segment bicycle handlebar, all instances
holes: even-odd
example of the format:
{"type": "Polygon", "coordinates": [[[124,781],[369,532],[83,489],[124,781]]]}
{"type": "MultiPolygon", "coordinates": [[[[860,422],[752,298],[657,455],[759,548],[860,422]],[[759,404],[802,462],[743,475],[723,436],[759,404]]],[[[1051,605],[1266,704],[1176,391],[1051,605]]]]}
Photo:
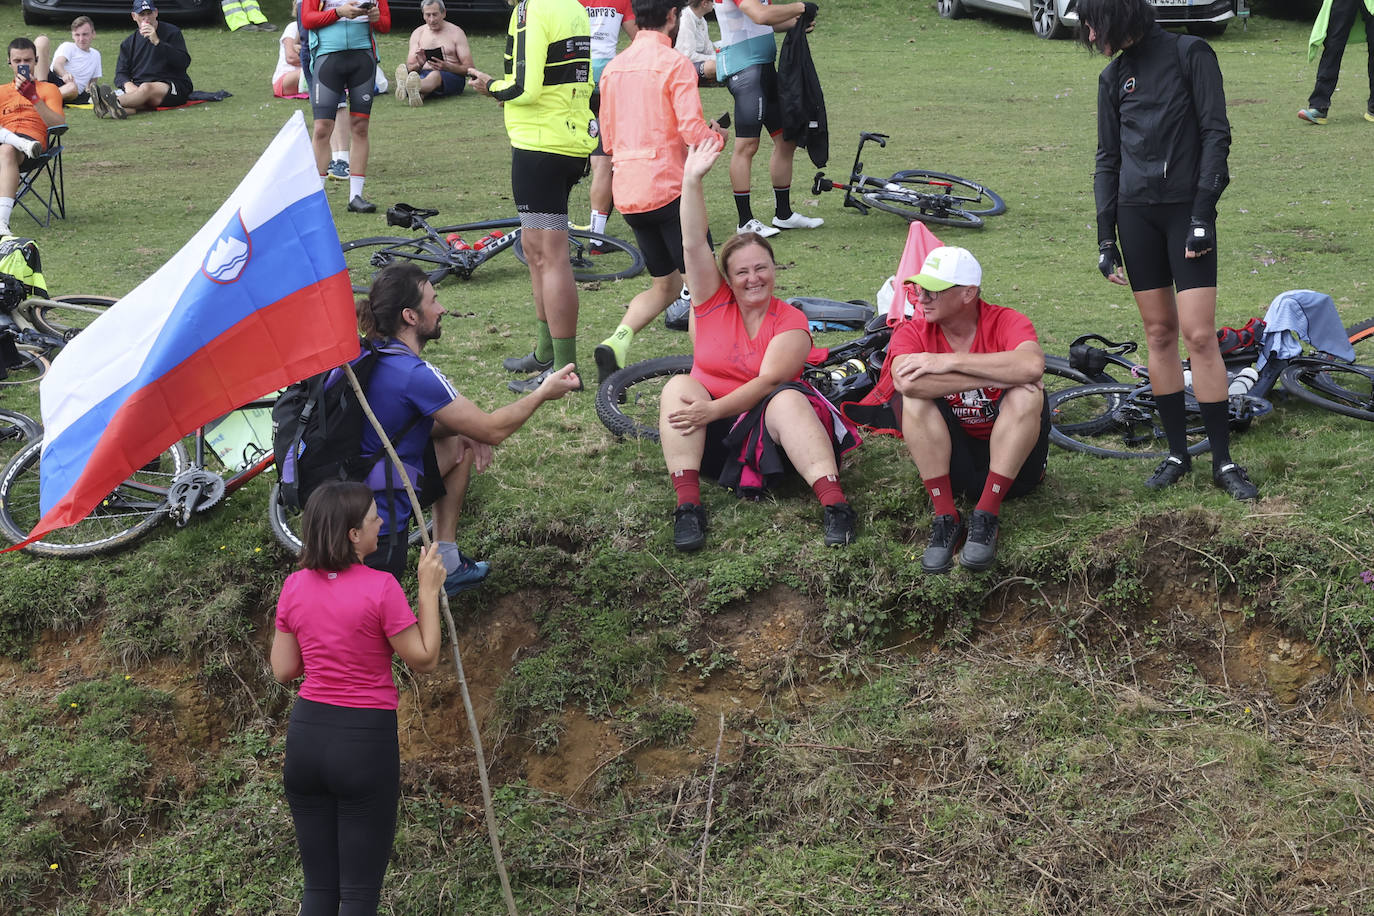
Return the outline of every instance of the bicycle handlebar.
{"type": "Polygon", "coordinates": [[[888,135],[874,132],[861,132],[861,143],[868,141],[872,141],[877,142],[880,146],[885,148],[888,135]]]}
{"type": "Polygon", "coordinates": [[[1092,341],[1102,344],[1105,349],[1115,352],[1115,355],[1123,355],[1134,352],[1138,349],[1138,345],[1135,341],[1118,342],[1112,341],[1098,334],[1090,333],[1079,336],[1071,344],[1071,349],[1092,341]]]}
{"type": "Polygon", "coordinates": [[[818,172],[813,180],[812,191],[813,194],[818,194],[832,190],[836,187],[834,182],[825,178],[823,172],[818,172]]]}

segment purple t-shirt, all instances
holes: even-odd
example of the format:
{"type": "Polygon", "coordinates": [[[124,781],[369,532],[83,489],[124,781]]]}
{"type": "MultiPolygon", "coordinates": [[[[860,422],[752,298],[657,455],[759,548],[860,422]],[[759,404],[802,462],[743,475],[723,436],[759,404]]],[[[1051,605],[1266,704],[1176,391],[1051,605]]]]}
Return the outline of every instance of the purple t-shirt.
{"type": "Polygon", "coordinates": [[[305,678],[298,695],[312,701],[352,708],[397,709],[399,695],[392,676],[392,647],[387,639],[418,623],[397,580],[389,574],[356,563],[340,573],[301,569],[287,578],[278,597],[276,630],[296,636],[304,662],[305,678]]]}

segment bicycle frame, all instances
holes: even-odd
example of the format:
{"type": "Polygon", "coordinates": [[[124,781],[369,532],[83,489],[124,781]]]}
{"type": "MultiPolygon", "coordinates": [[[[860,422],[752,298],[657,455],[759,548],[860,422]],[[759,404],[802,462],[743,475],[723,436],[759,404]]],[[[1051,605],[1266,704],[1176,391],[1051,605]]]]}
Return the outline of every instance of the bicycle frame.
{"type": "Polygon", "coordinates": [[[889,136],[879,133],[861,132],[859,144],[847,183],[841,186],[824,178],[823,172],[818,172],[813,181],[813,193],[818,194],[828,190],[843,188],[845,193],[843,207],[852,207],[865,216],[871,208],[856,194],[857,190],[867,185],[880,188],[883,183],[880,179],[875,179],[863,174],[862,151],[866,142],[876,142],[884,149],[889,136]]]}

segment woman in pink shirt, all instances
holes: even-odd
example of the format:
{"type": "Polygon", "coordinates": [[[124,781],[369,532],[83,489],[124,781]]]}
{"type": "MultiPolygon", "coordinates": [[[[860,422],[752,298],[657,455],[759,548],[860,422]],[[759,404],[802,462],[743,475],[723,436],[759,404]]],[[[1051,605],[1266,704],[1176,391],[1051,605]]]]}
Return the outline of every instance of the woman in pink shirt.
{"type": "Polygon", "coordinates": [[[381,521],[370,488],[355,481],[320,485],[303,512],[301,568],[286,579],[279,597],[270,661],[275,678],[284,685],[305,674],[289,723],[283,779],[295,826],[305,879],[301,916],[375,914],[394,835],[399,786],[399,756],[396,712],[399,696],[391,673],[393,652],[415,671],[428,672],[436,667],[441,643],[437,595],[446,573],[434,545],[423,552],[419,562],[418,621],[393,575],[366,567],[360,560],[376,549],[381,521]]]}
{"type": "Polygon", "coordinates": [[[838,482],[838,455],[859,443],[851,425],[847,427],[832,405],[799,378],[812,343],[805,314],[774,296],[775,266],[771,245],[752,231],[733,235],[721,246],[719,270],[709,244],[702,179],[720,155],[725,141],[713,132],[689,150],[684,169],[680,207],[684,260],[692,302],[688,330],[694,346],[691,374],[674,376],[665,386],[661,401],[659,429],[665,460],[677,497],[673,542],[679,550],[692,551],[704,546],[706,525],[699,480],[703,470],[744,495],[761,490],[772,479],[793,468],[811,485],[822,505],[826,546],[847,545],[854,537],[855,516],[838,482]]]}

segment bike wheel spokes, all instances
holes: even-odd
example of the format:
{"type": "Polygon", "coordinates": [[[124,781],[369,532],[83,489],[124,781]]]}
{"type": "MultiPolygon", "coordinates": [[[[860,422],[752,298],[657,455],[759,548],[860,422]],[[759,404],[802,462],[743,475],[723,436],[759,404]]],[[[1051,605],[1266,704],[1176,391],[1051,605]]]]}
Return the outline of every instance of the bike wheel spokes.
{"type": "MultiPolygon", "coordinates": [[[[1105,383],[1065,389],[1051,395],[1051,438],[1059,447],[1100,457],[1158,459],[1168,454],[1167,440],[1149,387],[1105,383]]],[[[1207,448],[1206,435],[1194,404],[1187,416],[1188,452],[1196,455],[1207,448]]]]}
{"type": "Polygon", "coordinates": [[[413,263],[427,274],[431,282],[437,285],[452,268],[449,250],[425,238],[373,237],[343,243],[343,253],[353,292],[367,293],[377,272],[393,263],[413,263]]]}
{"type": "Polygon", "coordinates": [[[2,467],[29,442],[40,435],[39,425],[26,415],[13,411],[0,409],[0,467],[2,467]]]}
{"type": "MultiPolygon", "coordinates": [[[[29,552],[41,555],[82,556],[106,552],[128,543],[156,524],[165,514],[167,490],[173,478],[186,467],[186,454],[177,444],[136,471],[102,500],[86,518],[74,525],[51,532],[41,541],[24,548],[29,552]]],[[[39,474],[41,439],[35,439],[15,456],[0,475],[0,529],[13,544],[23,540],[41,518],[39,474]]]]}
{"type": "Polygon", "coordinates": [[[117,299],[101,296],[70,295],[54,297],[50,300],[36,300],[31,313],[35,325],[54,336],[70,340],[116,303],[117,299]]]}
{"type": "Polygon", "coordinates": [[[1355,365],[1329,364],[1296,364],[1286,367],[1282,374],[1284,388],[1301,399],[1324,409],[1354,418],[1374,421],[1374,369],[1355,365]]]}
{"type": "Polygon", "coordinates": [[[900,185],[909,192],[921,191],[927,194],[940,194],[948,198],[946,206],[984,217],[998,215],[1006,211],[1006,205],[1000,195],[983,185],[953,175],[925,170],[904,170],[895,173],[888,182],[900,185]]]}
{"type": "MultiPolygon", "coordinates": [[[[602,234],[580,229],[570,229],[568,237],[569,259],[575,280],[579,282],[593,282],[626,279],[638,275],[644,268],[643,256],[634,246],[620,239],[602,234]]],[[[517,239],[513,247],[518,260],[527,263],[521,240],[517,239]]]]}

